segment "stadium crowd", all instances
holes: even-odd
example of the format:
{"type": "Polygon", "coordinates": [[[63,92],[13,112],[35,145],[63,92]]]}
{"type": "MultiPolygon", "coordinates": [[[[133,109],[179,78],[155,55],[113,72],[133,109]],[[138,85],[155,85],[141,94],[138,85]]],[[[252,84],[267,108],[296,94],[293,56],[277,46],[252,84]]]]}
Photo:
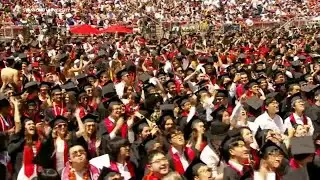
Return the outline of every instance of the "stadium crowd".
{"type": "Polygon", "coordinates": [[[298,27],[284,24],[266,29],[252,28],[255,22],[286,22],[298,17],[317,18],[319,2],[312,0],[216,0],[192,1],[167,0],[153,1],[100,1],[63,0],[57,1],[5,0],[0,2],[1,28],[7,25],[28,26],[40,25],[44,31],[31,31],[29,36],[20,34],[10,39],[0,40],[1,91],[0,96],[0,177],[5,180],[163,180],[240,180],[244,179],[261,180],[316,180],[320,164],[320,30],[315,24],[298,27]],[[60,26],[70,28],[83,24],[104,28],[117,24],[138,29],[131,33],[96,34],[80,36],[67,31],[59,31],[60,26]],[[157,39],[149,35],[148,27],[153,23],[163,22],[177,23],[174,28],[166,30],[162,37],[157,39]],[[181,33],[179,26],[189,22],[205,22],[208,27],[204,32],[181,33]],[[220,33],[212,30],[216,27],[242,22],[241,28],[232,28],[220,33]]]}

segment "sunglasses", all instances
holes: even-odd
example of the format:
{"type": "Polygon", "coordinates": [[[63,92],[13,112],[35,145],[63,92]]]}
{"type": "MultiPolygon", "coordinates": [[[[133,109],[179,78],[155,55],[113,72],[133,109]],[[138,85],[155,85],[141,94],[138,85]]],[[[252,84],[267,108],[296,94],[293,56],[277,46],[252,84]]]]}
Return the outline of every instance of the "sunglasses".
{"type": "Polygon", "coordinates": [[[65,123],[61,124],[59,124],[55,127],[59,128],[62,128],[67,126],[67,124],[63,124],[65,123]]]}

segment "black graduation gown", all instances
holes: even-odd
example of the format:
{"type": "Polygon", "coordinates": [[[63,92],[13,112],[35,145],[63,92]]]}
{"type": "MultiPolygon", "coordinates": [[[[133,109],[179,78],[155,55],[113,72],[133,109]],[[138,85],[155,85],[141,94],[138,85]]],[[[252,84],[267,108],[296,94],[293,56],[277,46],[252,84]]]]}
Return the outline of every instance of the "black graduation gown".
{"type": "MultiPolygon", "coordinates": [[[[54,168],[55,166],[55,158],[54,154],[55,150],[54,140],[50,132],[50,136],[41,144],[41,146],[40,150],[34,159],[34,162],[39,165],[43,167],[41,168],[54,168]]],[[[67,146],[70,147],[72,143],[79,142],[77,137],[76,136],[76,132],[71,132],[70,138],[67,143],[67,146]]]]}
{"type": "Polygon", "coordinates": [[[132,153],[130,157],[130,161],[137,167],[136,172],[136,179],[142,179],[144,175],[145,171],[145,167],[147,163],[147,153],[145,150],[143,143],[139,140],[135,141],[134,141],[131,146],[131,153],[132,153]]]}
{"type": "Polygon", "coordinates": [[[309,163],[307,166],[308,173],[309,175],[309,179],[311,180],[315,180],[319,179],[318,173],[320,170],[320,157],[319,155],[315,155],[312,163],[309,163]]]}
{"type": "Polygon", "coordinates": [[[9,142],[8,145],[8,152],[10,156],[11,160],[10,160],[13,166],[13,170],[12,177],[14,179],[16,179],[20,170],[22,166],[23,160],[23,153],[25,141],[23,135],[20,133],[10,136],[9,142]]]}
{"type": "Polygon", "coordinates": [[[306,105],[305,114],[305,115],[311,119],[312,120],[315,131],[315,133],[320,133],[320,107],[314,104],[311,105],[307,106],[306,105]]]}
{"type": "Polygon", "coordinates": [[[98,104],[97,111],[99,114],[98,122],[103,122],[103,121],[108,115],[107,109],[104,107],[103,103],[99,103],[101,104],[98,104]]]}
{"type": "Polygon", "coordinates": [[[290,168],[289,172],[281,178],[283,179],[281,180],[307,180],[309,177],[308,172],[306,167],[301,167],[303,168],[294,169],[290,168]]]}
{"type": "Polygon", "coordinates": [[[254,179],[252,177],[253,171],[251,170],[246,171],[243,175],[240,175],[239,172],[238,172],[234,169],[229,166],[226,166],[224,169],[223,176],[223,180],[250,180],[254,179]]]}

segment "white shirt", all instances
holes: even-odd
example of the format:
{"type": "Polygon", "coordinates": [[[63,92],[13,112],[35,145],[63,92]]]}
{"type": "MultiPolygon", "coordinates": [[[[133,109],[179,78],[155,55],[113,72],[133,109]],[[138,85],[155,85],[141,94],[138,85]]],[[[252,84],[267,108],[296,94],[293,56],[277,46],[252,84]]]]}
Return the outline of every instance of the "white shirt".
{"type": "Polygon", "coordinates": [[[126,162],[124,165],[120,163],[117,163],[117,165],[119,172],[124,179],[125,180],[129,180],[131,177],[131,175],[129,171],[126,162]]]}
{"type": "Polygon", "coordinates": [[[243,166],[240,164],[231,160],[229,160],[228,163],[229,164],[235,168],[237,170],[241,172],[243,171],[243,166]]]}
{"type": "MultiPolygon", "coordinates": [[[[307,118],[307,123],[310,127],[309,130],[308,135],[312,136],[314,132],[314,128],[311,120],[309,117],[305,117],[307,118]]],[[[285,119],[284,124],[285,129],[293,128],[291,123],[290,120],[290,115],[289,117],[285,119]]],[[[294,117],[297,124],[299,124],[303,125],[303,116],[301,117],[300,118],[297,114],[293,113],[293,117],[294,117]]]]}
{"type": "Polygon", "coordinates": [[[64,167],[64,155],[65,141],[58,138],[56,141],[56,163],[57,171],[60,172],[64,167]]]}
{"type": "Polygon", "coordinates": [[[284,127],[283,120],[280,116],[276,114],[274,118],[273,119],[269,116],[267,112],[264,112],[264,113],[257,117],[254,122],[259,128],[260,125],[261,129],[269,129],[283,133],[285,132],[286,128],[284,127]]]}
{"type": "Polygon", "coordinates": [[[120,99],[122,98],[124,92],[125,84],[124,82],[121,82],[115,85],[116,92],[120,99]]]}
{"type": "Polygon", "coordinates": [[[260,172],[254,172],[254,180],[275,180],[276,178],[276,174],[273,172],[268,173],[264,176],[261,176],[260,172]]]}
{"type": "Polygon", "coordinates": [[[175,149],[172,145],[171,149],[172,147],[172,152],[173,154],[177,154],[178,155],[181,162],[183,166],[184,170],[185,172],[187,168],[188,168],[189,164],[189,163],[187,159],[184,154],[180,154],[177,149],[175,149]]]}
{"type": "Polygon", "coordinates": [[[220,162],[220,166],[218,166],[219,162],[219,157],[209,145],[207,145],[203,150],[200,155],[200,157],[201,161],[205,163],[206,165],[212,169],[212,177],[214,178],[220,174],[222,174],[224,169],[225,165],[223,161],[220,162]]]}

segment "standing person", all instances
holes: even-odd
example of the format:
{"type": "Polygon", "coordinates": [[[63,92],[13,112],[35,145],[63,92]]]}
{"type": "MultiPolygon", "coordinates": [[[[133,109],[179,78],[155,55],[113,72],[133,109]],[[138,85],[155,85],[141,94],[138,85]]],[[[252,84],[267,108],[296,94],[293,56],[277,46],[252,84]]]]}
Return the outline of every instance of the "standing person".
{"type": "Polygon", "coordinates": [[[86,150],[85,149],[85,145],[80,144],[76,143],[71,145],[68,153],[69,155],[69,160],[66,164],[66,165],[63,169],[61,175],[61,179],[64,180],[98,180],[99,174],[99,169],[89,163],[87,156],[86,150]]]}
{"type": "Polygon", "coordinates": [[[169,173],[169,162],[165,155],[160,151],[156,150],[152,150],[154,151],[149,152],[148,157],[148,163],[146,167],[148,168],[149,172],[148,174],[143,177],[143,180],[159,180],[169,173]]]}
{"type": "Polygon", "coordinates": [[[51,88],[51,98],[53,102],[52,103],[52,107],[45,110],[45,114],[49,121],[52,121],[55,117],[60,116],[64,116],[66,112],[67,114],[67,109],[64,103],[64,100],[62,94],[62,90],[60,86],[58,85],[57,85],[51,88]]]}
{"type": "Polygon", "coordinates": [[[178,129],[174,129],[168,136],[169,142],[171,144],[171,148],[169,149],[168,156],[167,154],[170,164],[171,168],[176,171],[180,174],[183,175],[186,170],[193,159],[197,156],[197,152],[196,150],[191,148],[191,147],[186,146],[184,135],[182,131],[178,129]]]}
{"type": "Polygon", "coordinates": [[[311,119],[304,114],[305,107],[305,103],[300,94],[301,93],[298,93],[293,96],[290,97],[291,106],[293,109],[293,111],[288,118],[285,119],[284,124],[285,129],[291,129],[296,124],[302,124],[306,127],[308,131],[308,135],[312,136],[314,132],[314,128],[311,119]]]}
{"type": "Polygon", "coordinates": [[[244,165],[247,160],[248,160],[249,156],[249,152],[243,140],[239,135],[240,134],[239,130],[236,129],[231,131],[228,134],[221,144],[221,148],[223,160],[227,163],[227,166],[224,168],[223,177],[224,180],[233,180],[246,179],[250,179],[251,177],[252,169],[249,167],[244,165]]]}
{"type": "Polygon", "coordinates": [[[272,141],[268,140],[260,149],[260,157],[261,159],[259,163],[259,167],[257,171],[254,172],[254,179],[257,180],[264,179],[269,180],[278,180],[282,179],[280,174],[277,170],[280,166],[283,158],[284,156],[282,149],[274,143],[272,141]]]}

